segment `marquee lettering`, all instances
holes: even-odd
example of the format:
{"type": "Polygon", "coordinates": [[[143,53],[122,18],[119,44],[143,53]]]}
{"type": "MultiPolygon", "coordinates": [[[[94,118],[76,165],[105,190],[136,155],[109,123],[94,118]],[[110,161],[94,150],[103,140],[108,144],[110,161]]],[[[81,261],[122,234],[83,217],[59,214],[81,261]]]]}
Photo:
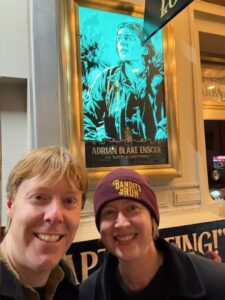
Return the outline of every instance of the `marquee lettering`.
{"type": "Polygon", "coordinates": [[[168,2],[166,5],[165,2],[167,0],[162,0],[161,11],[161,15],[160,17],[162,18],[167,14],[169,9],[173,8],[177,3],[177,0],[168,0],[168,2]]]}
{"type": "Polygon", "coordinates": [[[75,279],[76,284],[78,284],[79,286],[80,283],[78,279],[77,272],[76,274],[75,266],[73,262],[73,256],[71,253],[70,255],[66,255],[66,261],[69,266],[71,269],[75,279]]]}

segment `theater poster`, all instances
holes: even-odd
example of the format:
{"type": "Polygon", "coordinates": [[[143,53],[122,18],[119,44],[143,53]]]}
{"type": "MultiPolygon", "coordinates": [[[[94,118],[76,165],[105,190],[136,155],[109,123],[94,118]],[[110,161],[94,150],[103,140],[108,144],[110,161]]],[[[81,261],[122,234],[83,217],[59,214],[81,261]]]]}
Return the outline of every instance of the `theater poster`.
{"type": "Polygon", "coordinates": [[[72,149],[80,149],[86,165],[90,178],[98,178],[105,173],[118,166],[127,166],[140,171],[145,175],[175,177],[180,176],[180,157],[176,91],[176,67],[174,38],[172,27],[168,25],[164,29],[158,31],[150,40],[144,33],[144,6],[126,2],[116,1],[74,0],[74,15],[71,15],[71,9],[64,10],[65,28],[64,32],[69,33],[69,39],[63,40],[62,46],[65,53],[65,74],[64,78],[71,100],[69,109],[71,126],[74,130],[70,130],[72,149]]]}

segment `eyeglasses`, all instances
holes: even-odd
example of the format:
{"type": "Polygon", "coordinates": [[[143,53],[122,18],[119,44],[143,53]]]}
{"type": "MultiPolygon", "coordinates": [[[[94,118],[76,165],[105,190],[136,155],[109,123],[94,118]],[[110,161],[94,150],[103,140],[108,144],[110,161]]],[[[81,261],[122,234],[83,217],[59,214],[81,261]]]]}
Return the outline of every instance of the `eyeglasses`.
{"type": "Polygon", "coordinates": [[[114,221],[117,219],[118,215],[120,212],[122,213],[124,217],[129,219],[135,216],[141,212],[144,208],[144,206],[140,203],[133,202],[128,204],[127,204],[121,209],[117,209],[119,208],[112,206],[114,205],[107,205],[102,209],[101,214],[101,220],[114,221]]]}

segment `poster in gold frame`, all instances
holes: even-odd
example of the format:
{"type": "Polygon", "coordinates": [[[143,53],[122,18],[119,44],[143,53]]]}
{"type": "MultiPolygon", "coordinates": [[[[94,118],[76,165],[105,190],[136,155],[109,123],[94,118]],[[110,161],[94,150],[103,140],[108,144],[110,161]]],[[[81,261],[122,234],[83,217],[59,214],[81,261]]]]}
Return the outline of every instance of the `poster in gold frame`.
{"type": "MultiPolygon", "coordinates": [[[[176,65],[174,44],[173,29],[171,24],[167,25],[162,34],[164,79],[163,83],[164,99],[164,107],[166,115],[166,124],[167,134],[166,138],[162,138],[166,147],[166,160],[159,161],[153,159],[153,163],[149,163],[147,158],[145,163],[140,152],[143,137],[134,145],[132,140],[122,138],[111,146],[107,146],[108,149],[117,147],[117,152],[114,152],[119,160],[112,161],[111,152],[104,157],[110,159],[110,163],[104,164],[104,160],[100,161],[98,165],[87,165],[86,143],[85,134],[85,124],[84,119],[85,115],[84,100],[84,85],[81,52],[81,38],[82,34],[80,21],[79,8],[85,8],[103,12],[111,14],[110,19],[113,14],[117,14],[126,21],[129,16],[133,22],[133,18],[138,18],[143,19],[144,11],[143,6],[121,1],[103,1],[89,0],[87,1],[77,0],[64,3],[60,9],[61,15],[61,36],[62,70],[63,77],[62,79],[63,93],[62,95],[65,100],[65,113],[68,117],[68,130],[69,146],[73,152],[79,152],[86,163],[90,182],[95,183],[98,179],[109,171],[116,167],[123,166],[127,166],[136,170],[152,178],[171,178],[181,176],[179,143],[177,95],[176,90],[176,65]],[[119,155],[119,147],[127,152],[119,155]],[[137,165],[134,159],[139,156],[142,160],[137,159],[137,165]]],[[[96,149],[104,146],[104,142],[93,139],[92,141],[92,152],[88,154],[88,159],[90,159],[91,154],[95,154],[96,149]],[[97,144],[95,151],[94,144],[97,144]]],[[[153,152],[154,143],[159,144],[157,140],[151,141],[148,147],[145,143],[141,150],[143,151],[144,147],[146,151],[153,152]]],[[[99,77],[98,73],[95,77],[99,77]]],[[[89,90],[92,85],[90,83],[89,90]]]]}

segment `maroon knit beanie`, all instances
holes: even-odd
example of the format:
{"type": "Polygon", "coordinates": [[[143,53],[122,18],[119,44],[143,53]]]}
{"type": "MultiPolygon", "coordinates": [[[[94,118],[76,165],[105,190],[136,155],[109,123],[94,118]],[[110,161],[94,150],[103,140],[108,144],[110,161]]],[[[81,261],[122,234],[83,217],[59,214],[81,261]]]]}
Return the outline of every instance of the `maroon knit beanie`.
{"type": "Polygon", "coordinates": [[[124,199],[129,199],[137,201],[142,203],[149,209],[151,214],[154,218],[157,224],[159,224],[159,213],[156,196],[151,187],[148,179],[139,173],[133,170],[126,168],[117,168],[108,174],[99,181],[96,187],[93,200],[94,204],[95,219],[96,225],[99,231],[100,225],[100,216],[102,208],[109,202],[113,200],[124,199]]]}

